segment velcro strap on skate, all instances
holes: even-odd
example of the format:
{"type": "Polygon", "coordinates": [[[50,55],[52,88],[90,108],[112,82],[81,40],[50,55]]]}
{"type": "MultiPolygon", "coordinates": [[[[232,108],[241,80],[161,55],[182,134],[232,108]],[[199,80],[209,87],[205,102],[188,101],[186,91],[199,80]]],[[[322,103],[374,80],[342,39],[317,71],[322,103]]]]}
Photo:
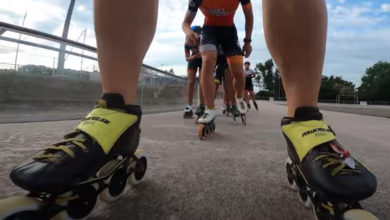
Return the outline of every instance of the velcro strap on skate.
{"type": "Polygon", "coordinates": [[[111,149],[115,143],[124,132],[138,120],[137,116],[105,108],[96,108],[86,116],[78,126],[77,129],[78,129],[86,133],[97,141],[102,148],[106,155],[111,149]]]}
{"type": "Polygon", "coordinates": [[[303,121],[293,122],[290,124],[282,126],[282,130],[283,132],[293,144],[301,162],[310,150],[317,146],[330,141],[335,140],[335,135],[329,127],[324,121],[320,120],[310,120],[308,121],[303,121]]]}

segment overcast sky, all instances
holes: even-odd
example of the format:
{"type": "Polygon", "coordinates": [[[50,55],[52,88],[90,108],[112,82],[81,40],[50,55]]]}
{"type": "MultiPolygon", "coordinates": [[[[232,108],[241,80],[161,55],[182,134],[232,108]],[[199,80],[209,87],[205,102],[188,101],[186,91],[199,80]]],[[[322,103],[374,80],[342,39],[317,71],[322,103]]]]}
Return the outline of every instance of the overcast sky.
{"type": "MultiPolygon", "coordinates": [[[[328,0],[329,25],[327,51],[324,71],[324,75],[341,75],[345,79],[352,81],[356,84],[360,84],[361,77],[367,67],[378,61],[390,61],[390,0],[328,0]]],[[[186,71],[186,65],[183,47],[184,35],[181,30],[181,22],[187,9],[187,0],[160,0],[158,25],[156,35],[144,62],[146,64],[165,69],[173,68],[178,75],[184,75],[186,71]]],[[[27,18],[24,26],[57,35],[61,35],[69,1],[65,0],[0,0],[0,20],[21,26],[24,14],[27,10],[27,18]]],[[[96,45],[93,31],[92,8],[92,0],[76,0],[76,4],[69,33],[69,39],[84,41],[80,36],[84,29],[87,29],[86,44],[96,45]]],[[[262,19],[261,0],[252,0],[255,16],[255,26],[253,38],[253,53],[248,60],[253,63],[262,62],[271,57],[266,47],[262,27],[262,19]]],[[[51,66],[56,60],[57,53],[37,49],[26,46],[20,46],[21,54],[18,60],[18,65],[33,63],[51,66]]],[[[16,44],[0,42],[0,63],[14,63],[16,44]]],[[[240,8],[235,19],[241,41],[244,34],[244,18],[240,8]]],[[[69,56],[65,67],[80,69],[82,59],[69,56]]],[[[91,70],[98,67],[95,62],[83,60],[83,69],[91,70]]],[[[203,17],[199,12],[194,24],[202,25],[203,17]]],[[[39,41],[27,36],[22,36],[22,40],[31,40],[48,44],[48,42],[39,41]]],[[[7,33],[3,36],[18,37],[18,35],[7,33]]]]}

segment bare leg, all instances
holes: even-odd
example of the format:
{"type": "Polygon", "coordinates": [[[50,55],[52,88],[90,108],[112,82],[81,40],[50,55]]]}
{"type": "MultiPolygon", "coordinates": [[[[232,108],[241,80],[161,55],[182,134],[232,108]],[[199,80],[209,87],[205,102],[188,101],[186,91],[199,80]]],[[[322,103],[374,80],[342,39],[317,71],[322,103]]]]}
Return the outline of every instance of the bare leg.
{"type": "Polygon", "coordinates": [[[268,47],[274,59],[282,74],[282,78],[287,98],[287,116],[293,116],[296,108],[300,106],[317,106],[317,102],[321,79],[326,42],[327,22],[327,18],[326,5],[324,0],[308,1],[310,0],[295,0],[291,1],[279,0],[263,0],[263,10],[265,35],[268,47]]]}
{"type": "Polygon", "coordinates": [[[219,86],[220,86],[220,83],[215,83],[215,98],[217,98],[219,86]]]}
{"type": "Polygon", "coordinates": [[[229,64],[229,68],[232,74],[233,78],[233,85],[235,93],[235,95],[237,98],[241,98],[243,97],[244,85],[245,77],[243,71],[243,64],[233,63],[234,64],[229,64]]]}
{"type": "Polygon", "coordinates": [[[156,24],[158,0],[146,0],[138,1],[135,8],[134,1],[122,0],[109,1],[105,0],[95,0],[94,4],[95,20],[95,28],[97,39],[97,46],[99,57],[99,64],[102,80],[103,93],[120,93],[124,98],[126,104],[134,104],[136,101],[136,92],[141,65],[147,50],[154,36],[156,24]]]}
{"type": "Polygon", "coordinates": [[[202,105],[206,103],[205,102],[202,89],[200,81],[201,81],[201,75],[202,69],[199,69],[199,84],[198,88],[199,92],[199,101],[200,103],[198,104],[202,105]]]}
{"type": "Polygon", "coordinates": [[[201,82],[205,103],[208,108],[213,108],[215,107],[214,103],[215,95],[215,85],[214,81],[213,74],[215,68],[217,57],[217,53],[214,51],[203,51],[202,54],[202,65],[201,82]]]}
{"type": "Polygon", "coordinates": [[[249,104],[249,102],[248,91],[246,90],[244,90],[244,99],[247,104],[249,104]]]}
{"type": "MultiPolygon", "coordinates": [[[[251,91],[249,92],[250,96],[250,97],[253,101],[254,104],[256,101],[255,96],[253,91],[251,91]]],[[[248,99],[248,104],[249,102],[249,97],[248,99]]]]}
{"type": "Polygon", "coordinates": [[[227,88],[227,92],[229,97],[229,101],[231,105],[236,105],[236,101],[234,96],[233,79],[230,72],[229,68],[226,68],[225,71],[225,78],[226,80],[225,85],[227,88]]]}
{"type": "Polygon", "coordinates": [[[224,101],[227,106],[227,104],[231,105],[232,104],[231,101],[232,97],[231,97],[232,95],[234,99],[234,94],[231,93],[235,93],[233,91],[232,84],[231,80],[232,80],[230,76],[230,72],[228,68],[225,68],[224,73],[224,101]]]}
{"type": "Polygon", "coordinates": [[[193,101],[194,89],[195,84],[196,70],[188,69],[187,72],[187,104],[192,106],[193,101]]]}

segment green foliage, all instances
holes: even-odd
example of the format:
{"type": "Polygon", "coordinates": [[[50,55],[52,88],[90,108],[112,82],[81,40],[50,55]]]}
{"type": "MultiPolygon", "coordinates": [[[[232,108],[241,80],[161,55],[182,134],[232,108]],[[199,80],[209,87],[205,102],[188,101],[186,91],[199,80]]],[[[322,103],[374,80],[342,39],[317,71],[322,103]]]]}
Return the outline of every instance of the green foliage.
{"type": "Polygon", "coordinates": [[[338,76],[333,76],[327,77],[329,76],[323,76],[322,78],[320,91],[319,95],[319,99],[335,99],[337,95],[340,95],[353,94],[355,89],[355,85],[351,82],[342,79],[342,77],[338,76]]]}
{"type": "Polygon", "coordinates": [[[358,90],[360,98],[366,100],[390,100],[390,63],[386,62],[379,62],[368,68],[362,78],[362,83],[358,90]]]}
{"type": "Polygon", "coordinates": [[[39,65],[25,65],[21,67],[20,66],[19,71],[24,73],[28,73],[32,75],[40,75],[49,76],[53,75],[53,69],[45,66],[39,65]]]}
{"type": "MultiPolygon", "coordinates": [[[[21,66],[18,70],[23,73],[29,74],[32,76],[54,76],[56,70],[45,66],[39,65],[23,65],[25,66],[21,66]]],[[[90,73],[88,72],[78,70],[66,69],[65,69],[62,76],[66,76],[68,79],[81,80],[89,80],[90,78],[90,73]]]]}
{"type": "MultiPolygon", "coordinates": [[[[255,71],[258,75],[259,76],[255,78],[256,81],[260,81],[260,74],[262,75],[265,88],[266,89],[271,92],[272,92],[273,96],[275,96],[279,97],[284,96],[284,91],[282,83],[280,76],[280,73],[278,69],[274,64],[273,60],[269,59],[262,63],[261,62],[257,64],[256,65],[255,71]]],[[[271,93],[267,94],[270,95],[271,93]]]]}

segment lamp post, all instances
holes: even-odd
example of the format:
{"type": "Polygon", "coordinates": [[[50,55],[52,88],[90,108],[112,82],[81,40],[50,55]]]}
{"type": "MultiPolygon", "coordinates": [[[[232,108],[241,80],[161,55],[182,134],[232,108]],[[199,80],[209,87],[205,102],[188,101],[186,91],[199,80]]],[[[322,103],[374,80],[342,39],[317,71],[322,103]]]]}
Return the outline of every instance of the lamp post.
{"type": "MultiPolygon", "coordinates": [[[[68,10],[64,26],[62,37],[63,39],[67,39],[69,30],[70,23],[74,7],[75,3],[76,0],[70,0],[70,4],[68,10]]],[[[65,61],[65,54],[66,44],[62,43],[61,43],[58,57],[58,61],[57,70],[59,74],[63,74],[65,61]]]]}
{"type": "MultiPolygon", "coordinates": [[[[21,39],[22,34],[19,34],[19,37],[17,45],[15,58],[14,69],[17,70],[17,64],[18,58],[19,48],[20,44],[19,43],[21,39]]],[[[26,10],[22,23],[22,27],[23,27],[26,19],[27,13],[27,12],[26,10]]]]}

